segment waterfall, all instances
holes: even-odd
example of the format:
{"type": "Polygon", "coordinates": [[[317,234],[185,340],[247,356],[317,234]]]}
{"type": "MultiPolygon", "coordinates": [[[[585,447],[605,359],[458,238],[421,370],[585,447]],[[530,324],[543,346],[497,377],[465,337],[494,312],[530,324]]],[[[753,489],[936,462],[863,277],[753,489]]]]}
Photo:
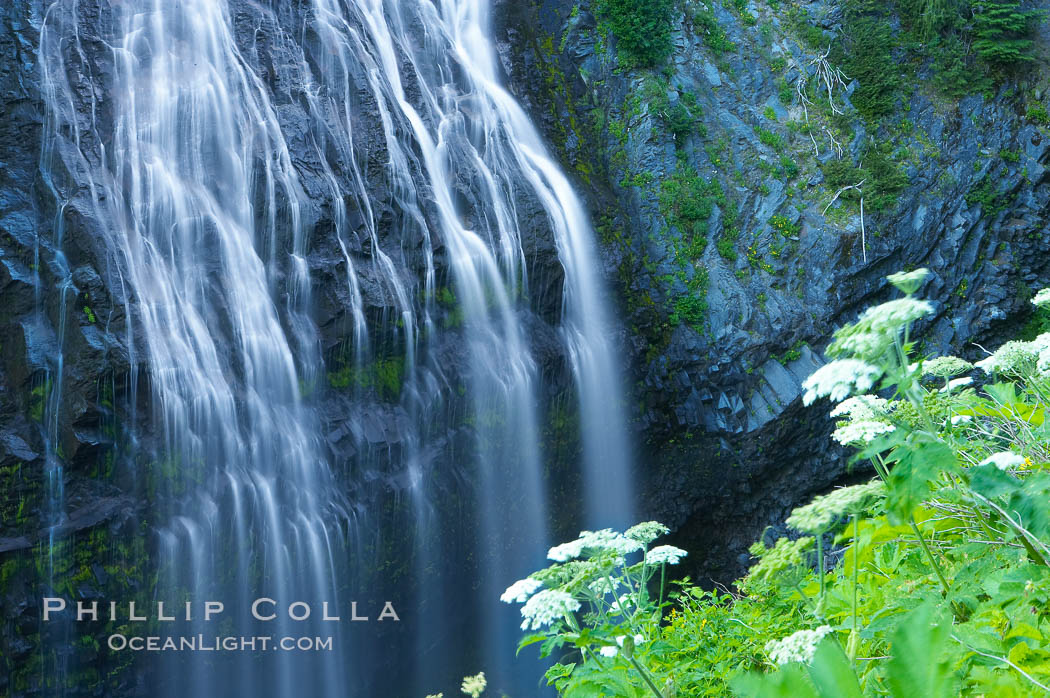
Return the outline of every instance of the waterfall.
{"type": "MultiPolygon", "coordinates": [[[[602,301],[598,259],[586,211],[523,110],[503,86],[489,28],[488,3],[480,0],[311,0],[299,7],[205,0],[124,0],[101,12],[111,71],[97,77],[87,70],[77,1],[58,0],[49,7],[40,40],[51,151],[59,152],[75,184],[58,194],[102,222],[104,246],[126,287],[129,353],[148,371],[156,446],[142,475],[158,526],[159,599],[224,599],[241,634],[250,634],[247,608],[256,597],[332,602],[344,616],[358,584],[374,582],[378,551],[395,544],[409,551],[415,614],[396,643],[411,652],[396,690],[426,694],[463,667],[461,656],[475,657],[495,688],[516,696],[537,695],[540,671],[515,664],[516,611],[497,602],[501,589],[542,564],[550,536],[548,468],[541,437],[543,380],[525,317],[534,301],[526,226],[544,217],[564,274],[557,324],[581,419],[583,522],[591,526],[622,525],[632,517],[630,455],[610,319],[602,301]],[[322,347],[314,320],[313,256],[324,247],[338,266],[348,328],[343,347],[322,347]],[[325,411],[311,395],[326,379],[351,406],[350,455],[333,455],[321,440],[325,411]],[[380,417],[399,424],[398,447],[373,446],[373,422],[380,417]],[[106,95],[89,116],[74,107],[84,89],[106,95]],[[368,506],[394,492],[394,510],[406,494],[406,516],[368,506]],[[470,505],[463,514],[449,500],[452,486],[470,505]],[[462,629],[471,637],[448,643],[462,629]]],[[[171,695],[360,696],[372,658],[383,656],[365,634],[342,634],[330,655],[233,656],[224,660],[184,658],[166,666],[171,695]]],[[[332,634],[332,628],[281,621],[266,634],[332,634]]],[[[197,618],[192,633],[210,630],[197,618]]]]}

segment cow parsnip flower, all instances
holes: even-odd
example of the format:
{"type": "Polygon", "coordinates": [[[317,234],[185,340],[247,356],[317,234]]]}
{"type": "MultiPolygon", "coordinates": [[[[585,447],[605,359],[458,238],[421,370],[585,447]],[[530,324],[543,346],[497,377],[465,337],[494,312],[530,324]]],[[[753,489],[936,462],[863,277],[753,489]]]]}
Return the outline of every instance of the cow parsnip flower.
{"type": "Polygon", "coordinates": [[[987,358],[977,362],[976,366],[988,374],[1027,374],[1036,369],[1039,352],[1034,350],[1032,343],[1021,341],[1010,341],[1003,345],[987,358]]]}
{"type": "Polygon", "coordinates": [[[824,532],[844,514],[857,512],[872,500],[884,495],[885,488],[882,482],[877,480],[868,483],[836,489],[831,493],[814,498],[809,504],[796,508],[786,521],[787,525],[798,531],[816,535],[824,532]]]}
{"type": "Polygon", "coordinates": [[[565,562],[578,558],[588,550],[610,550],[624,556],[641,550],[645,547],[639,542],[609,529],[604,529],[599,531],[582,531],[579,538],[573,541],[553,547],[548,551],[548,558],[557,562],[565,562]]]}
{"type": "Polygon", "coordinates": [[[895,430],[894,426],[883,421],[869,420],[851,422],[836,429],[832,434],[833,439],[843,445],[864,444],[874,441],[880,435],[889,433],[895,430]]]}
{"type": "Polygon", "coordinates": [[[484,691],[487,686],[487,681],[484,672],[481,672],[474,676],[469,676],[464,678],[461,687],[461,691],[472,698],[478,698],[484,691]]]}
{"type": "Polygon", "coordinates": [[[751,546],[750,551],[761,559],[754,565],[749,572],[749,576],[761,580],[772,580],[786,571],[800,567],[806,564],[806,553],[814,545],[814,539],[810,537],[803,537],[793,540],[783,537],[775,543],[773,548],[768,549],[760,542],[751,546]]]}
{"type": "Polygon", "coordinates": [[[859,359],[839,359],[826,364],[816,371],[803,382],[803,404],[808,405],[821,397],[828,397],[835,403],[847,398],[854,391],[865,392],[871,389],[882,374],[882,369],[859,359]]]}
{"type": "Polygon", "coordinates": [[[920,268],[909,272],[898,272],[885,277],[889,282],[905,294],[910,295],[916,292],[932,273],[926,268],[920,268]]]}
{"type": "Polygon", "coordinates": [[[941,356],[922,363],[923,375],[928,375],[943,378],[948,378],[956,376],[971,370],[974,368],[973,364],[963,359],[953,356],[941,356]]]}
{"type": "Polygon", "coordinates": [[[800,630],[780,640],[771,640],[767,642],[764,648],[767,654],[775,664],[780,665],[796,662],[807,664],[812,662],[819,644],[833,629],[827,625],[823,625],[813,630],[800,630]]]}
{"type": "Polygon", "coordinates": [[[531,578],[527,578],[518,581],[513,584],[501,595],[500,600],[505,603],[523,603],[544,585],[541,581],[531,578]]]}
{"type": "Polygon", "coordinates": [[[1001,470],[1008,470],[1021,467],[1026,464],[1026,459],[1022,456],[1013,453],[1009,451],[1003,451],[991,455],[980,462],[979,465],[993,465],[1001,470]]]}
{"type": "Polygon", "coordinates": [[[971,385],[974,382],[972,377],[966,376],[968,377],[956,378],[948,381],[945,387],[945,392],[950,393],[956,389],[971,385]]]}
{"type": "Polygon", "coordinates": [[[580,603],[570,594],[561,590],[548,589],[539,592],[527,600],[521,611],[524,620],[521,626],[522,630],[537,630],[553,623],[580,609],[580,603]]]}
{"type": "Polygon", "coordinates": [[[667,526],[655,521],[648,521],[636,525],[628,529],[625,533],[625,537],[638,542],[644,545],[647,545],[657,538],[670,532],[667,526]]]}
{"type": "Polygon", "coordinates": [[[866,361],[876,361],[885,354],[903,328],[916,320],[933,313],[935,309],[931,303],[911,298],[903,298],[884,303],[866,310],[855,323],[843,327],[836,331],[834,341],[827,347],[826,354],[835,357],[862,359],[866,361]]]}
{"type": "Polygon", "coordinates": [[[648,551],[645,556],[645,563],[651,565],[669,564],[673,565],[676,564],[687,555],[686,551],[673,546],[665,545],[655,547],[648,551]]]}
{"type": "Polygon", "coordinates": [[[837,405],[830,413],[831,418],[845,416],[854,421],[864,421],[879,418],[889,414],[894,406],[888,401],[878,396],[867,394],[848,398],[837,405]]]}
{"type": "Polygon", "coordinates": [[[1031,303],[1039,307],[1045,307],[1050,306],[1050,288],[1044,288],[1037,292],[1035,296],[1031,299],[1031,303]]]}

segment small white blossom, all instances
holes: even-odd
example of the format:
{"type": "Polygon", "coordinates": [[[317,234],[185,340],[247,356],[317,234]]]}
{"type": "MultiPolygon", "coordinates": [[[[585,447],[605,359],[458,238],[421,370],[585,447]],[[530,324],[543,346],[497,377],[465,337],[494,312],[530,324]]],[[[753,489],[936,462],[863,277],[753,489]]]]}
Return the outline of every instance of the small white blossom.
{"type": "Polygon", "coordinates": [[[626,593],[622,595],[611,604],[611,610],[616,614],[621,615],[625,615],[629,613],[631,608],[637,605],[635,598],[632,593],[626,593]]]}
{"type": "Polygon", "coordinates": [[[837,520],[847,513],[854,513],[873,499],[884,495],[885,487],[881,481],[873,481],[868,483],[836,489],[828,494],[815,497],[810,503],[797,508],[793,511],[786,521],[787,525],[798,531],[816,535],[824,532],[837,520]]]}
{"type": "Polygon", "coordinates": [[[646,545],[659,537],[668,533],[669,529],[664,525],[655,521],[651,521],[638,524],[628,529],[624,535],[630,539],[646,545]]]}
{"type": "Polygon", "coordinates": [[[461,688],[462,693],[469,695],[472,698],[478,698],[484,691],[487,685],[487,681],[483,672],[473,676],[464,677],[461,688]]]}
{"type": "Polygon", "coordinates": [[[548,552],[548,558],[554,561],[563,562],[580,557],[586,549],[596,549],[613,550],[621,555],[625,555],[642,550],[644,546],[639,542],[609,529],[605,529],[598,531],[582,531],[578,540],[552,547],[548,552]]]}
{"type": "MultiPolygon", "coordinates": [[[[641,644],[644,642],[644,638],[641,634],[637,634],[632,637],[634,643],[636,646],[641,644]]],[[[622,648],[627,635],[618,635],[615,639],[618,646],[622,648]]]]}
{"type": "Polygon", "coordinates": [[[953,415],[950,420],[952,426],[956,426],[960,424],[964,424],[972,421],[972,416],[968,415],[953,415]]]}
{"type": "Polygon", "coordinates": [[[774,663],[780,665],[796,662],[808,664],[813,660],[817,647],[822,639],[833,631],[829,625],[823,625],[813,630],[800,630],[780,640],[772,640],[766,643],[764,649],[774,663]]]}
{"type": "Polygon", "coordinates": [[[541,591],[530,598],[522,608],[521,613],[525,620],[521,625],[522,630],[537,630],[576,611],[580,608],[580,603],[571,595],[563,591],[550,589],[541,591]]]}
{"type": "Polygon", "coordinates": [[[529,578],[517,581],[513,584],[501,595],[500,600],[505,603],[524,603],[533,594],[543,586],[543,583],[535,579],[529,578]]]}
{"type": "Polygon", "coordinates": [[[920,268],[909,272],[899,272],[886,277],[889,282],[904,293],[909,295],[917,291],[922,284],[932,273],[926,268],[920,268]]]}
{"type": "Polygon", "coordinates": [[[621,582],[617,579],[611,579],[603,577],[590,583],[588,587],[596,596],[603,597],[608,594],[615,594],[621,585],[621,582]]]}
{"type": "Polygon", "coordinates": [[[836,331],[834,340],[825,351],[829,356],[877,361],[888,350],[903,327],[924,316],[933,313],[934,309],[931,303],[910,298],[902,298],[870,308],[863,313],[857,321],[836,331]]]}
{"type": "Polygon", "coordinates": [[[950,380],[945,387],[945,391],[949,393],[955,389],[967,386],[973,383],[973,377],[964,377],[950,380]]]}
{"type": "Polygon", "coordinates": [[[941,356],[922,363],[923,374],[944,378],[955,376],[964,373],[973,369],[973,364],[963,359],[953,356],[941,356]]]}
{"type": "Polygon", "coordinates": [[[880,435],[895,431],[894,426],[885,422],[869,420],[856,422],[837,428],[832,434],[833,439],[843,445],[870,443],[880,435]]]}
{"type": "Polygon", "coordinates": [[[987,465],[993,465],[1001,470],[1007,470],[1021,466],[1025,463],[1025,458],[1021,456],[1008,451],[1002,451],[994,454],[986,458],[978,464],[982,466],[987,465]]]}
{"type": "Polygon", "coordinates": [[[1044,288],[1039,291],[1031,300],[1032,303],[1038,307],[1043,307],[1050,306],[1050,288],[1044,288]]]}
{"type": "Polygon", "coordinates": [[[673,546],[665,545],[655,547],[648,551],[645,556],[645,563],[651,565],[669,564],[673,565],[676,564],[687,555],[686,551],[673,546]]]}
{"type": "Polygon", "coordinates": [[[990,356],[976,363],[976,366],[988,374],[1025,373],[1036,367],[1039,351],[1035,351],[1031,343],[1020,341],[1010,341],[1003,345],[990,356]]]}
{"type": "Polygon", "coordinates": [[[862,392],[869,390],[882,374],[882,369],[857,359],[839,359],[824,365],[802,383],[805,390],[803,401],[805,405],[811,404],[818,398],[828,396],[833,402],[838,402],[849,396],[854,390],[862,392]]]}
{"type": "Polygon", "coordinates": [[[1037,361],[1037,368],[1040,373],[1044,375],[1050,375],[1050,348],[1046,348],[1040,351],[1037,361]]]}
{"type": "Polygon", "coordinates": [[[838,404],[830,413],[831,417],[847,416],[852,420],[863,421],[883,416],[889,413],[892,407],[888,401],[880,397],[872,395],[859,395],[847,399],[838,404]]]}
{"type": "Polygon", "coordinates": [[[603,646],[599,651],[600,655],[607,658],[611,658],[616,657],[619,651],[617,647],[613,646],[603,646]]]}

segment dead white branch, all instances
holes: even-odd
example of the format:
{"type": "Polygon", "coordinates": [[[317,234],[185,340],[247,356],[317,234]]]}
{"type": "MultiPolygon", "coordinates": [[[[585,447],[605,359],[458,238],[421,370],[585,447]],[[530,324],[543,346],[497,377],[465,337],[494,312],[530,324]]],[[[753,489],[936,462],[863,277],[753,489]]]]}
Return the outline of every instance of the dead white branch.
{"type": "Polygon", "coordinates": [[[861,194],[860,201],[860,221],[862,241],[862,252],[863,260],[866,264],[867,259],[866,254],[866,234],[864,220],[864,200],[862,186],[865,180],[861,180],[860,182],[840,188],[822,211],[822,215],[825,215],[830,208],[845,191],[854,190],[861,194]]]}

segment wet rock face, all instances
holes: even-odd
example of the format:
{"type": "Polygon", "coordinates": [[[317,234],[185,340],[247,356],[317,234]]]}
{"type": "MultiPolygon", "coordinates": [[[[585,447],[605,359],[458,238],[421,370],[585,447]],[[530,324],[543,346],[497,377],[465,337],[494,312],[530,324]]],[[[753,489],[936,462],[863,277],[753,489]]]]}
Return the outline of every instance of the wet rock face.
{"type": "MultiPolygon", "coordinates": [[[[855,81],[834,94],[845,114],[827,123],[814,118],[813,141],[798,127],[806,118],[793,89],[800,77],[817,80],[812,60],[820,53],[799,40],[797,28],[768,7],[748,4],[747,15],[710,2],[712,16],[734,47],[716,50],[704,23],[683,15],[676,18],[669,64],[653,72],[617,68],[614,40],[599,34],[593,2],[534,0],[524,3],[497,1],[497,40],[512,89],[531,111],[592,205],[611,285],[617,290],[629,337],[623,349],[634,379],[634,426],[644,470],[643,498],[650,514],[670,523],[693,551],[694,574],[726,581],[746,570],[746,547],[766,525],[780,522],[793,506],[844,477],[845,454],[829,441],[828,404],[802,409],[799,389],[835,328],[853,319],[862,308],[892,297],[884,275],[925,265],[935,274],[920,293],[935,302],[937,313],[922,329],[923,351],[976,356],[974,342],[993,347],[1023,323],[1031,312],[1027,294],[1050,283],[1047,226],[1050,187],[1046,172],[1050,134],[1025,118],[1024,93],[1031,100],[1048,68],[1040,64],[990,97],[977,95],[947,103],[927,88],[928,67],[903,91],[895,111],[876,129],[848,106],[855,81]],[[892,202],[877,208],[870,188],[862,228],[858,197],[848,192],[828,207],[839,187],[826,182],[827,163],[837,159],[852,165],[867,151],[892,140],[898,180],[892,202]],[[682,173],[719,184],[702,230],[688,230],[676,205],[661,198],[667,182],[684,181],[682,173]],[[699,296],[707,305],[699,322],[684,321],[676,300],[699,296]],[[822,133],[823,124],[839,135],[834,146],[822,133]],[[695,281],[702,266],[707,283],[695,281]]],[[[829,45],[839,40],[843,22],[838,4],[817,2],[805,8],[829,45]]]]}

